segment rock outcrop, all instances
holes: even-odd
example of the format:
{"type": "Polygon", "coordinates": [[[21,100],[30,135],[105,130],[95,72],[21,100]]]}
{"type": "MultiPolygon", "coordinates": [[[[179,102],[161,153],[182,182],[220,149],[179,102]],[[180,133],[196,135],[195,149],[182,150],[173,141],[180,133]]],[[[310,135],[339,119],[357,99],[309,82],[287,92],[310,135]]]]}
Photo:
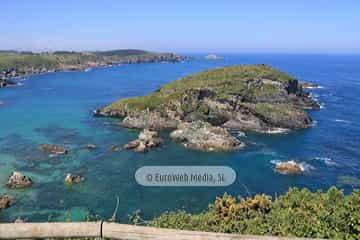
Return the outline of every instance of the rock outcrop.
{"type": "Polygon", "coordinates": [[[159,136],[158,132],[145,129],[139,133],[138,139],[134,140],[123,146],[124,149],[130,149],[135,151],[136,152],[145,152],[152,148],[154,148],[160,146],[163,142],[163,141],[159,136]]]}
{"type": "Polygon", "coordinates": [[[45,152],[56,154],[64,154],[68,153],[68,150],[65,148],[61,146],[49,144],[44,144],[39,146],[39,149],[45,152]]]}
{"type": "Polygon", "coordinates": [[[302,174],[300,173],[304,172],[304,168],[298,163],[292,160],[289,161],[280,163],[276,165],[275,171],[282,174],[291,175],[302,174]]]}
{"type": "Polygon", "coordinates": [[[16,218],[17,219],[13,222],[16,223],[25,223],[26,221],[20,217],[16,218]]]}
{"type": "Polygon", "coordinates": [[[6,185],[8,185],[6,186],[13,189],[16,188],[23,188],[31,186],[33,183],[33,182],[30,177],[28,177],[19,172],[15,172],[17,171],[13,172],[11,176],[10,176],[6,185]]]}
{"type": "Polygon", "coordinates": [[[205,58],[209,60],[219,60],[224,59],[224,57],[213,54],[210,54],[205,57],[205,58]]]}
{"type": "Polygon", "coordinates": [[[0,209],[5,209],[9,207],[10,207],[11,204],[13,200],[10,196],[5,195],[1,195],[3,196],[0,196],[0,209]]]}
{"type": "Polygon", "coordinates": [[[226,129],[219,127],[212,126],[211,124],[206,122],[196,121],[197,122],[179,124],[178,129],[174,131],[169,136],[174,140],[181,143],[185,147],[197,150],[206,151],[232,151],[244,147],[244,144],[230,134],[226,129]]]}
{"type": "Polygon", "coordinates": [[[122,118],[122,126],[142,129],[147,128],[157,129],[174,128],[180,123],[200,120],[208,122],[214,125],[239,130],[252,130],[263,132],[273,128],[299,129],[311,126],[313,120],[303,109],[317,109],[321,106],[309,96],[303,89],[299,81],[288,75],[265,65],[242,65],[215,69],[192,75],[167,84],[154,93],[146,96],[121,100],[101,109],[96,110],[94,115],[99,116],[115,117],[122,118]]]}
{"type": "Polygon", "coordinates": [[[76,184],[81,182],[85,179],[84,178],[78,175],[73,174],[69,173],[68,173],[65,178],[64,181],[65,183],[72,184],[76,184]]]}
{"type": "Polygon", "coordinates": [[[304,88],[314,89],[315,88],[319,88],[319,85],[313,83],[305,82],[301,82],[300,85],[304,88]]]}
{"type": "Polygon", "coordinates": [[[13,81],[6,79],[0,79],[0,88],[3,87],[5,87],[17,85],[17,83],[13,81]]]}
{"type": "Polygon", "coordinates": [[[93,150],[97,148],[98,147],[94,144],[88,144],[84,147],[89,150],[93,150]]]}
{"type": "Polygon", "coordinates": [[[116,152],[120,150],[120,148],[119,147],[115,145],[111,145],[109,149],[111,150],[109,151],[116,152]]]}
{"type": "Polygon", "coordinates": [[[310,94],[304,91],[298,80],[269,66],[261,65],[240,65],[214,69],[191,75],[169,83],[150,95],[120,100],[94,112],[95,116],[115,117],[123,119],[121,123],[124,127],[143,129],[149,128],[158,130],[166,128],[175,129],[181,124],[202,121],[221,128],[240,131],[274,132],[278,129],[289,130],[306,128],[312,126],[312,119],[304,109],[319,109],[320,105],[311,98],[310,94]]]}
{"type": "Polygon", "coordinates": [[[137,114],[130,116],[126,116],[123,120],[121,124],[123,126],[128,128],[147,129],[158,129],[156,130],[167,128],[174,128],[177,126],[178,122],[175,120],[162,117],[160,113],[156,112],[147,112],[147,114],[145,110],[145,112],[137,114]]]}

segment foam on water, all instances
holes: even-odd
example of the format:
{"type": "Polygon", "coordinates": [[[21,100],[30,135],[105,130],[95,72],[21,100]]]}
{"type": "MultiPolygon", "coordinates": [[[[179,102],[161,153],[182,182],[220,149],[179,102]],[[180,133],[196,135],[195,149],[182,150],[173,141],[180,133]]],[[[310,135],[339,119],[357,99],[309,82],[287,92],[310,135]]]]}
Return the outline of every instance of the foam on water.
{"type": "Polygon", "coordinates": [[[347,120],[341,119],[336,119],[333,121],[337,122],[349,124],[352,122],[347,120]]]}
{"type": "Polygon", "coordinates": [[[240,137],[246,137],[246,134],[245,133],[240,131],[241,132],[238,132],[237,136],[240,137]]]}
{"type": "Polygon", "coordinates": [[[315,157],[314,160],[323,162],[325,165],[330,166],[335,166],[339,165],[332,159],[327,157],[315,157]]]}
{"type": "Polygon", "coordinates": [[[289,132],[290,131],[289,129],[281,128],[271,128],[267,130],[261,131],[262,133],[271,134],[284,134],[289,132]]]}

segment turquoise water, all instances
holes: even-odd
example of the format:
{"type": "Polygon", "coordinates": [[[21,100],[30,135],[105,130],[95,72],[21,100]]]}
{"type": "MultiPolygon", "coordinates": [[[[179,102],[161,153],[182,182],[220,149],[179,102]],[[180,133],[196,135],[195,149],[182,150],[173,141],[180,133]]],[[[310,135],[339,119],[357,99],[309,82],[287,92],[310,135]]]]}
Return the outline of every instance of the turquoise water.
{"type": "MultiPolygon", "coordinates": [[[[226,192],[236,195],[246,196],[250,194],[261,192],[273,195],[285,192],[289,186],[307,187],[311,189],[326,189],[332,185],[339,185],[338,176],[360,177],[360,56],[322,55],[288,55],[234,54],[225,56],[224,60],[206,61],[202,55],[195,55],[193,60],[182,63],[163,63],[128,65],[92,69],[87,72],[61,72],[32,76],[21,81],[22,86],[0,89],[0,115],[1,119],[0,138],[0,194],[5,193],[15,196],[16,202],[11,208],[1,211],[0,221],[11,222],[20,216],[28,221],[47,221],[82,220],[88,214],[111,218],[116,202],[116,195],[120,200],[118,216],[120,222],[127,222],[127,215],[140,208],[146,220],[166,210],[183,209],[193,212],[200,212],[217,196],[226,192]],[[111,145],[122,145],[137,137],[138,131],[123,128],[116,124],[118,120],[92,118],[91,111],[119,98],[147,94],[155,90],[165,83],[188,74],[215,67],[243,63],[265,63],[290,73],[300,79],[320,84],[322,88],[310,91],[323,105],[322,110],[308,112],[317,123],[312,128],[279,135],[269,135],[249,133],[240,139],[248,145],[244,150],[230,153],[203,153],[186,149],[168,139],[168,132],[161,133],[165,139],[165,146],[145,154],[123,151],[116,152],[108,151],[111,145]],[[135,170],[144,165],[230,165],[238,174],[234,184],[228,187],[206,188],[187,187],[168,188],[139,186],[134,179],[135,170]],[[306,173],[300,176],[285,176],[274,173],[274,161],[284,161],[291,158],[306,165],[306,173]],[[35,183],[31,189],[9,190],[4,186],[9,175],[15,169],[32,177],[35,183]],[[52,143],[66,146],[72,150],[67,156],[50,156],[37,150],[38,144],[52,143]],[[67,172],[81,174],[86,180],[79,185],[69,186],[62,183],[67,172]],[[89,143],[98,145],[98,149],[91,152],[82,148],[89,143]]],[[[342,185],[346,192],[351,191],[352,186],[342,185]]]]}

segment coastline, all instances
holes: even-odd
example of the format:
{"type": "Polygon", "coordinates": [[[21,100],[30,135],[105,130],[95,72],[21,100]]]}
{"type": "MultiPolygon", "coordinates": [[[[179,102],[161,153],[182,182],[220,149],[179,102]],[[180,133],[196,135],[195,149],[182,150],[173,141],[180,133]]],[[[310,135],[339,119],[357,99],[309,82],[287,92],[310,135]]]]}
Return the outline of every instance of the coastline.
{"type": "Polygon", "coordinates": [[[187,60],[188,57],[172,54],[174,53],[153,53],[139,50],[114,50],[112,51],[88,53],[80,52],[62,52],[33,54],[27,55],[21,53],[17,53],[12,55],[0,55],[0,57],[5,58],[7,64],[0,65],[0,88],[15,85],[19,85],[14,80],[20,78],[22,78],[37,74],[42,74],[55,72],[74,71],[87,71],[92,68],[105,67],[122,64],[154,63],[159,62],[178,62],[187,60]],[[21,60],[22,62],[10,63],[14,60],[11,58],[25,57],[33,57],[34,54],[36,60],[47,61],[46,58],[55,57],[55,62],[46,62],[38,65],[34,59],[30,59],[29,61],[21,60]],[[126,51],[130,52],[130,55],[125,55],[126,51]],[[66,57],[71,59],[63,60],[66,57]]]}

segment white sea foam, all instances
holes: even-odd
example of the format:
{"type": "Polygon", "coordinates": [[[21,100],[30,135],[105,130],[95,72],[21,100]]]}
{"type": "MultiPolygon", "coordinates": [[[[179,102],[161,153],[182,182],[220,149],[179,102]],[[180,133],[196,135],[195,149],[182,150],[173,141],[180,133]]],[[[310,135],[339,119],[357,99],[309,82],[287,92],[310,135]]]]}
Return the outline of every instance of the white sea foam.
{"type": "Polygon", "coordinates": [[[304,170],[303,171],[307,172],[313,170],[315,170],[315,167],[305,162],[301,162],[299,163],[300,167],[304,170]]]}
{"type": "Polygon", "coordinates": [[[336,166],[337,164],[335,161],[330,158],[326,157],[315,157],[314,160],[320,161],[324,163],[325,165],[330,166],[336,166]]]}
{"type": "Polygon", "coordinates": [[[341,119],[336,119],[333,121],[337,122],[350,124],[352,122],[347,120],[341,119]]]}
{"type": "Polygon", "coordinates": [[[268,129],[260,132],[263,132],[261,133],[274,134],[281,134],[286,133],[290,130],[289,129],[281,128],[270,128],[268,129]]]}
{"type": "Polygon", "coordinates": [[[305,89],[321,89],[325,87],[319,85],[317,86],[312,86],[302,87],[305,89]]]}
{"type": "Polygon", "coordinates": [[[239,131],[237,135],[239,137],[246,137],[246,134],[243,132],[239,131]]]}
{"type": "Polygon", "coordinates": [[[270,163],[275,164],[273,165],[277,166],[282,163],[282,161],[274,159],[275,160],[271,160],[270,163]]]}
{"type": "Polygon", "coordinates": [[[317,99],[321,96],[318,94],[310,93],[310,97],[315,98],[313,99],[317,99]]]}
{"type": "Polygon", "coordinates": [[[317,120],[313,120],[313,121],[311,125],[313,127],[318,125],[318,121],[317,120]]]}

